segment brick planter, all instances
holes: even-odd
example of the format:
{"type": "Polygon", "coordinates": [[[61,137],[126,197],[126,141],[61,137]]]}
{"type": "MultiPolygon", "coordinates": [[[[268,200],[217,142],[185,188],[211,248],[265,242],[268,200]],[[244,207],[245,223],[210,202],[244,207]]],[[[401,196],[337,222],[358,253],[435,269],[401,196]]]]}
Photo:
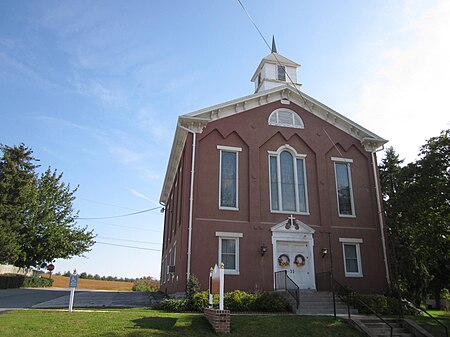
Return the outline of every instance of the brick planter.
{"type": "Polygon", "coordinates": [[[207,319],[210,323],[214,329],[216,333],[230,333],[230,310],[207,309],[205,309],[204,314],[207,319]]]}

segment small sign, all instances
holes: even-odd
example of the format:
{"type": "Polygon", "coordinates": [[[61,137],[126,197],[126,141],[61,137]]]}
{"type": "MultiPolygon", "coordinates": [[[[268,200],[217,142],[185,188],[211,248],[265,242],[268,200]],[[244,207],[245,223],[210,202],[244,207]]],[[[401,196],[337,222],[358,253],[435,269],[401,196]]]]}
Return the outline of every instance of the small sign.
{"type": "Polygon", "coordinates": [[[51,272],[52,271],[54,270],[55,266],[52,264],[50,264],[47,266],[47,270],[51,272]]]}
{"type": "Polygon", "coordinates": [[[78,282],[78,275],[70,275],[69,284],[69,288],[77,288],[78,282]]]}
{"type": "Polygon", "coordinates": [[[220,274],[218,266],[216,264],[213,270],[212,275],[211,293],[214,294],[219,294],[220,292],[220,274]]]}

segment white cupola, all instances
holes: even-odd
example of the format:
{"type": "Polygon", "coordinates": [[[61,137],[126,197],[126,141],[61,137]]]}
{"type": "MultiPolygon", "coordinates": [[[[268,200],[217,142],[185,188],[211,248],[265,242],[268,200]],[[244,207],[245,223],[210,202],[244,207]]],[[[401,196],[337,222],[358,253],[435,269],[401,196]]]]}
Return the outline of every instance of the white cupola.
{"type": "Polygon", "coordinates": [[[251,81],[255,83],[255,93],[273,88],[282,85],[286,84],[300,88],[301,84],[297,83],[297,69],[300,68],[300,65],[277,53],[274,37],[272,40],[272,52],[262,59],[251,80],[251,81]]]}

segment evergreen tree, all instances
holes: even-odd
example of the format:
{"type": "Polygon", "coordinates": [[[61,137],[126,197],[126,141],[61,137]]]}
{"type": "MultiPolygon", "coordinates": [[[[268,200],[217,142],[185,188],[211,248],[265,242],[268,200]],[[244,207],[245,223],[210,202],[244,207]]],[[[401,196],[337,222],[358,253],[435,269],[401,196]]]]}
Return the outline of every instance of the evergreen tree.
{"type": "Polygon", "coordinates": [[[62,181],[62,175],[48,168],[43,174],[37,174],[36,169],[40,166],[36,165],[37,160],[32,155],[32,150],[22,145],[12,147],[1,145],[0,149],[3,154],[0,160],[0,263],[14,264],[19,267],[44,267],[57,258],[68,258],[86,253],[95,242],[93,232],[76,226],[76,220],[77,214],[73,210],[72,204],[75,199],[74,193],[77,191],[72,189],[62,181]]]}

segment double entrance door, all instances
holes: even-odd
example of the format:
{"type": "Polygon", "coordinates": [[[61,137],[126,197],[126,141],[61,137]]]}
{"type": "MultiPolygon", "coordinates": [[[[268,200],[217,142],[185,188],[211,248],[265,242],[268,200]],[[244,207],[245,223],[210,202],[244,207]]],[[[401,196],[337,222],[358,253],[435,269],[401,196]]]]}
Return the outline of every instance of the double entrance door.
{"type": "Polygon", "coordinates": [[[275,267],[275,272],[280,271],[287,271],[287,275],[302,289],[315,289],[314,272],[313,260],[311,256],[312,252],[312,247],[310,247],[308,242],[300,242],[278,241],[276,243],[276,254],[274,263],[275,267]]]}

